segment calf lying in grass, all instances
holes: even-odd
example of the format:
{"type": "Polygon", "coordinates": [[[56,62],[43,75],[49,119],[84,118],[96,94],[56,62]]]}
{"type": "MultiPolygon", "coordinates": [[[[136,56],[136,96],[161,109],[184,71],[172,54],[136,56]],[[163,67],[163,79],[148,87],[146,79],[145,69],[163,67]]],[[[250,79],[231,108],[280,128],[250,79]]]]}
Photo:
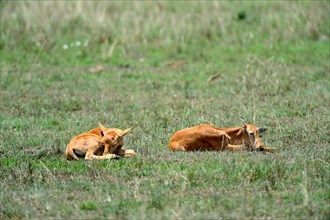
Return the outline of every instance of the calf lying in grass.
{"type": "Polygon", "coordinates": [[[232,151],[253,150],[273,152],[276,150],[273,148],[264,147],[259,137],[259,133],[263,133],[268,129],[264,128],[257,128],[255,125],[247,124],[241,127],[231,128],[220,128],[210,125],[205,124],[197,126],[186,128],[175,133],[172,137],[170,141],[169,148],[174,151],[223,151],[227,150],[232,151]]]}
{"type": "Polygon", "coordinates": [[[106,128],[99,122],[99,128],[95,128],[85,133],[80,134],[76,136],[71,140],[67,146],[66,151],[66,158],[70,160],[73,159],[80,160],[78,159],[83,158],[87,160],[91,160],[95,159],[99,160],[106,159],[117,159],[123,157],[131,157],[135,155],[134,150],[127,150],[123,148],[124,142],[123,137],[132,129],[130,128],[123,131],[119,129],[113,128],[106,128]]]}

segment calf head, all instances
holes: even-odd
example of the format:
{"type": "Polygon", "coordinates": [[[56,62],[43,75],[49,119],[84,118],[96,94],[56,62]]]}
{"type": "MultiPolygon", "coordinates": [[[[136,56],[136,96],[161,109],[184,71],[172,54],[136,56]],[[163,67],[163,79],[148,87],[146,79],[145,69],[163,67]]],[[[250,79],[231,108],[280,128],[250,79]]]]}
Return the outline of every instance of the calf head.
{"type": "Polygon", "coordinates": [[[259,150],[261,149],[263,145],[259,136],[259,134],[264,132],[268,129],[266,128],[259,128],[251,124],[246,124],[241,128],[237,134],[238,135],[242,135],[243,143],[245,145],[250,149],[253,150],[259,150]]]}
{"type": "Polygon", "coordinates": [[[101,132],[102,136],[101,143],[105,148],[109,149],[109,153],[114,153],[116,150],[118,146],[122,146],[124,144],[124,140],[123,138],[132,128],[127,129],[123,131],[119,129],[105,128],[100,122],[99,125],[101,132]]]}

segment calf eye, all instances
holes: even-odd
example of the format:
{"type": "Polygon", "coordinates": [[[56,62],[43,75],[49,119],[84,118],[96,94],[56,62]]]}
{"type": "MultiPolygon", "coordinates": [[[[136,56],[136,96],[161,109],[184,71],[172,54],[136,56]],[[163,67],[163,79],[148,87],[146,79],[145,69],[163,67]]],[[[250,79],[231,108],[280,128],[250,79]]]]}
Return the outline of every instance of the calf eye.
{"type": "Polygon", "coordinates": [[[254,136],[254,133],[253,132],[249,132],[249,135],[254,136]]]}

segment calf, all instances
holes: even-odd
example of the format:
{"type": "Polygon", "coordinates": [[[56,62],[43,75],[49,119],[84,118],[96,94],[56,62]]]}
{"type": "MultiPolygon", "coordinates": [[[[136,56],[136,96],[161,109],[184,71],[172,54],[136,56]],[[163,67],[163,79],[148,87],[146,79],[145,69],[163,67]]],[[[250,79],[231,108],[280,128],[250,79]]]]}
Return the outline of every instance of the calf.
{"type": "Polygon", "coordinates": [[[106,128],[99,122],[99,127],[91,130],[85,133],[76,136],[71,140],[67,146],[66,151],[66,158],[70,160],[73,159],[78,160],[81,158],[88,160],[98,159],[96,160],[107,159],[114,159],[122,157],[130,157],[135,155],[135,152],[132,150],[127,150],[123,148],[124,142],[123,137],[132,129],[130,128],[123,131],[119,129],[115,128],[106,128]]]}
{"type": "Polygon", "coordinates": [[[259,133],[263,133],[268,129],[264,128],[257,128],[255,125],[247,124],[241,127],[231,128],[219,128],[212,125],[204,124],[198,126],[186,128],[175,133],[170,140],[169,148],[173,151],[223,151],[227,150],[232,151],[253,150],[266,151],[272,152],[276,150],[273,148],[264,147],[259,137],[259,133]]]}

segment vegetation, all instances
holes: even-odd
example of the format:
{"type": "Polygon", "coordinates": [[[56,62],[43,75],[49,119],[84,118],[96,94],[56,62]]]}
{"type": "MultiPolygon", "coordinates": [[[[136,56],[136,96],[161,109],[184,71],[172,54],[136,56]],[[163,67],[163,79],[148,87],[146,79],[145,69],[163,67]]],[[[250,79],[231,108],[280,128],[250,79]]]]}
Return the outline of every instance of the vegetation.
{"type": "Polygon", "coordinates": [[[277,1],[265,2],[243,1],[228,2],[224,1],[191,2],[171,1],[150,2],[34,1],[1,1],[0,37],[1,103],[0,126],[0,218],[60,218],[83,219],[91,218],[130,219],[199,219],[240,218],[329,219],[330,215],[330,166],[330,110],[330,8],[329,1],[277,1]],[[220,127],[241,126],[246,122],[269,128],[263,139],[264,145],[278,148],[279,153],[267,154],[252,152],[206,152],[184,153],[170,152],[167,147],[169,139],[176,130],[203,123],[211,123],[220,127]],[[133,126],[132,133],[126,137],[126,147],[139,153],[135,158],[105,161],[66,161],[64,154],[66,145],[73,136],[98,126],[98,121],[109,127],[124,129],[133,126]],[[219,73],[218,79],[209,79],[219,73]]]}

